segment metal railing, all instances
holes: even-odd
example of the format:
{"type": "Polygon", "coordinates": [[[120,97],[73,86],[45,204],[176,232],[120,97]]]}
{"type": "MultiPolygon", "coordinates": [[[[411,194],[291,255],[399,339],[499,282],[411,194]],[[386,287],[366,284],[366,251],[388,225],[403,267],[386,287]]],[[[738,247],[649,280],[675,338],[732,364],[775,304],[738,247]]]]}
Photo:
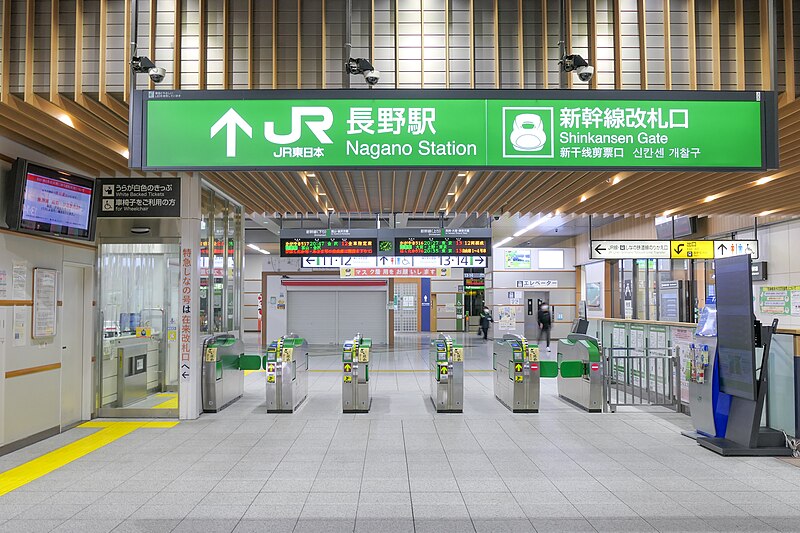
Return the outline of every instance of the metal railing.
{"type": "Polygon", "coordinates": [[[613,413],[619,406],[665,406],[679,411],[681,407],[680,362],[679,348],[611,348],[607,347],[602,349],[604,354],[604,389],[605,407],[613,413]]]}

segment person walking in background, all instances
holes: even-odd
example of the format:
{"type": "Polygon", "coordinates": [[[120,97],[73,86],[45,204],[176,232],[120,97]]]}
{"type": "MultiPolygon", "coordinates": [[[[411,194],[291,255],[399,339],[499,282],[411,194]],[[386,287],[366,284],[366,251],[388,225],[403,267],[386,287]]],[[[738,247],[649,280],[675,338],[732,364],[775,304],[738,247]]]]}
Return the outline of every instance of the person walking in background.
{"type": "Polygon", "coordinates": [[[539,326],[538,344],[541,344],[542,338],[545,337],[547,344],[547,351],[550,352],[552,317],[548,304],[545,302],[540,307],[538,311],[537,321],[539,326]]]}
{"type": "Polygon", "coordinates": [[[490,323],[493,322],[489,308],[485,305],[480,316],[480,329],[484,340],[488,340],[488,331],[490,323]]]}

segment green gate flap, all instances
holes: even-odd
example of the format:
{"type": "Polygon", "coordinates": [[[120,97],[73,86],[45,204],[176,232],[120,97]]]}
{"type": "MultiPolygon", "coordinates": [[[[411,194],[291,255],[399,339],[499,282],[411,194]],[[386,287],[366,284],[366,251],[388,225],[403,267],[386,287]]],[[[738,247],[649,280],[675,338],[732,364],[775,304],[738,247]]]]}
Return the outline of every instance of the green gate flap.
{"type": "Polygon", "coordinates": [[[584,362],[579,360],[573,360],[571,361],[562,361],[560,365],[560,373],[563,378],[578,378],[583,377],[585,369],[584,366],[584,362]]]}
{"type": "Polygon", "coordinates": [[[540,369],[540,378],[553,378],[558,376],[558,365],[557,361],[539,361],[540,369]]]}
{"type": "Polygon", "coordinates": [[[593,341],[581,340],[580,343],[585,346],[588,353],[588,357],[590,362],[600,362],[601,360],[599,349],[597,343],[593,341]]]}
{"type": "Polygon", "coordinates": [[[260,370],[262,367],[262,357],[257,355],[241,355],[239,358],[239,370],[260,370]]]}

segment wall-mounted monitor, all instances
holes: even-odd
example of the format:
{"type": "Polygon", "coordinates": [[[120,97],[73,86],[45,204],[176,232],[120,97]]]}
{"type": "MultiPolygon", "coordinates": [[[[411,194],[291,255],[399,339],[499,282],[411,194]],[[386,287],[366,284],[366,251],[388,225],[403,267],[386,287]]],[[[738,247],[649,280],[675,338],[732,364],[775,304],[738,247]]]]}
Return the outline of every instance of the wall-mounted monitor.
{"type": "Polygon", "coordinates": [[[7,199],[6,222],[11,229],[23,232],[50,235],[85,240],[93,240],[96,220],[96,196],[97,187],[94,180],[65,172],[40,166],[23,159],[17,159],[7,179],[7,199]]]}
{"type": "Polygon", "coordinates": [[[725,393],[754,401],[756,397],[755,336],[751,268],[751,258],[748,254],[715,260],[716,295],[717,301],[717,338],[718,336],[720,390],[725,393]]]}
{"type": "Polygon", "coordinates": [[[670,240],[689,236],[697,232],[697,217],[683,216],[677,216],[675,217],[656,217],[656,232],[658,240],[670,240]],[[673,234],[673,221],[674,223],[674,237],[673,234]]]}

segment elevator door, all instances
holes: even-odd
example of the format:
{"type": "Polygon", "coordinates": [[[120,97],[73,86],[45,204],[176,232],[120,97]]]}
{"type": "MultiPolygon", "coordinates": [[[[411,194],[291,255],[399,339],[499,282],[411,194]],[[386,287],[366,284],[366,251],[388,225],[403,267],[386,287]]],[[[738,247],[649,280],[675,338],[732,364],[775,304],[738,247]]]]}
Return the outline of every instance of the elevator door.
{"type": "Polygon", "coordinates": [[[534,340],[538,339],[540,329],[538,325],[538,310],[541,303],[549,302],[549,291],[525,291],[525,327],[524,334],[527,339],[534,340]]]}

